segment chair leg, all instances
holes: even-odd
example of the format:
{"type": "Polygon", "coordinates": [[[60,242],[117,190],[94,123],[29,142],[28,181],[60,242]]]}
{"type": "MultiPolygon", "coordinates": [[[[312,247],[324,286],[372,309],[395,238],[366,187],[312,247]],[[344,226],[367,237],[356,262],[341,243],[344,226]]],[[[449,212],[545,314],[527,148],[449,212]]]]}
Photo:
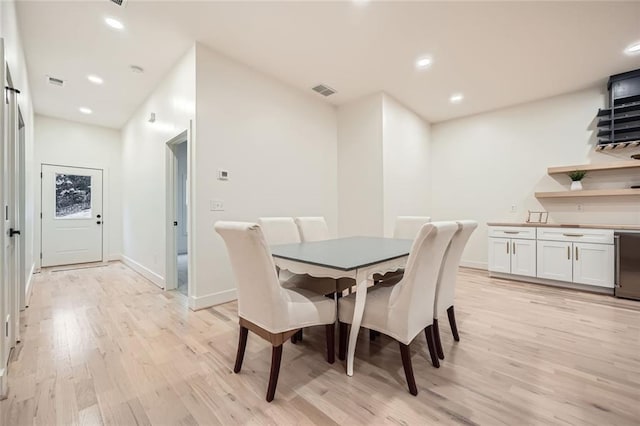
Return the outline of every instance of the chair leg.
{"type": "Polygon", "coordinates": [[[431,324],[425,328],[425,334],[431,359],[434,367],[439,368],[440,366],[438,357],[436,352],[433,331],[431,324]]]}
{"type": "Polygon", "coordinates": [[[369,337],[370,341],[375,341],[376,335],[376,334],[375,330],[371,330],[370,328],[369,333],[369,337]]]}
{"type": "Polygon", "coordinates": [[[297,333],[297,341],[302,341],[303,339],[303,331],[301,328],[297,333]]]}
{"type": "Polygon", "coordinates": [[[248,333],[248,329],[240,325],[240,330],[236,361],[234,368],[234,373],[238,373],[241,371],[247,340],[248,333]]]}
{"type": "Polygon", "coordinates": [[[266,402],[271,402],[274,398],[275,393],[278,379],[282,355],[283,345],[273,346],[272,351],[272,359],[270,372],[270,376],[266,398],[266,402]]]}
{"type": "Polygon", "coordinates": [[[293,334],[290,339],[291,339],[291,343],[293,344],[297,344],[298,333],[297,332],[293,334]]]}
{"type": "Polygon", "coordinates": [[[333,364],[335,361],[335,323],[326,325],[326,330],[327,352],[327,357],[328,363],[333,364]]]}
{"type": "Polygon", "coordinates": [[[436,349],[437,354],[439,359],[444,360],[444,355],[439,330],[438,319],[434,318],[433,321],[433,327],[434,341],[436,349]]]}
{"type": "Polygon", "coordinates": [[[454,306],[452,306],[447,309],[447,312],[453,336],[455,341],[459,341],[460,340],[459,336],[455,317],[454,306]]]}
{"type": "Polygon", "coordinates": [[[348,333],[348,324],[346,323],[339,322],[339,339],[338,358],[341,360],[345,360],[346,354],[346,349],[348,333]]]}
{"type": "Polygon", "coordinates": [[[409,390],[412,395],[417,396],[418,392],[414,376],[411,359],[410,346],[399,342],[400,349],[402,361],[409,390]]]}

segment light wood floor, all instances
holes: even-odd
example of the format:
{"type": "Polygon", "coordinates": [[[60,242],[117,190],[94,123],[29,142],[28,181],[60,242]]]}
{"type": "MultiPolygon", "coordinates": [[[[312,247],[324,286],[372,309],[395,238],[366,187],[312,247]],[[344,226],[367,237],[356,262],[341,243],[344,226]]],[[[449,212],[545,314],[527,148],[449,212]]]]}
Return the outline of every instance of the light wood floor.
{"type": "Polygon", "coordinates": [[[347,378],[342,361],[331,366],[324,361],[324,329],[305,330],[305,340],[296,346],[286,342],[276,398],[272,404],[264,402],[271,352],[266,342],[250,334],[242,374],[232,374],[238,331],[235,302],[195,313],[188,310],[185,297],[177,292],[163,292],[118,262],[104,268],[42,273],[36,277],[30,307],[23,313],[22,342],[12,355],[9,373],[10,396],[0,404],[2,425],[39,425],[102,424],[119,425],[312,424],[459,424],[512,425],[535,424],[610,425],[640,424],[640,302],[487,278],[486,273],[468,270],[461,271],[456,305],[461,341],[454,345],[446,319],[440,322],[446,358],[438,370],[429,364],[424,335],[412,343],[413,363],[420,395],[413,397],[407,391],[397,344],[386,337],[371,344],[363,331],[356,354],[355,376],[347,378]]]}

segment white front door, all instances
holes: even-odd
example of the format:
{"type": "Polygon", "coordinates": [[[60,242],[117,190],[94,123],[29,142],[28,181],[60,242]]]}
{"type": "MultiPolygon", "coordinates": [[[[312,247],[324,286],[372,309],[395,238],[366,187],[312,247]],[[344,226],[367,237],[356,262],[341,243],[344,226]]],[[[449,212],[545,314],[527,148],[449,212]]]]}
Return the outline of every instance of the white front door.
{"type": "Polygon", "coordinates": [[[103,214],[102,207],[103,199],[102,170],[96,169],[69,167],[49,165],[42,165],[42,267],[103,261],[103,214]]]}

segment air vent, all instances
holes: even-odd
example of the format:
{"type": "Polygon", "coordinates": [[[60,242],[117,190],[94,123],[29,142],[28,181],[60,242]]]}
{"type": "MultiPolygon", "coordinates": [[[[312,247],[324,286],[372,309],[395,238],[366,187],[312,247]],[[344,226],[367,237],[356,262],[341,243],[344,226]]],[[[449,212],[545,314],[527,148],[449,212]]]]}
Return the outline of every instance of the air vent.
{"type": "Polygon", "coordinates": [[[122,7],[126,7],[127,0],[109,0],[113,3],[117,5],[122,7]]]}
{"type": "Polygon", "coordinates": [[[316,86],[311,89],[318,93],[319,93],[326,97],[336,93],[336,91],[328,86],[324,85],[325,84],[320,84],[316,86]]]}
{"type": "Polygon", "coordinates": [[[47,76],[47,80],[49,84],[56,86],[63,87],[65,83],[65,81],[61,79],[49,76],[47,76]]]}

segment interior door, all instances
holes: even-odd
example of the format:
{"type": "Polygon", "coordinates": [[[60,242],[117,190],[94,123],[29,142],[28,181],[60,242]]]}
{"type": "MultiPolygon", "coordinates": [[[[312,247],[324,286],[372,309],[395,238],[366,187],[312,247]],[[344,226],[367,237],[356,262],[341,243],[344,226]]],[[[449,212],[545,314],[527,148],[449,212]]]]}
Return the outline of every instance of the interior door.
{"type": "Polygon", "coordinates": [[[42,165],[42,267],[103,261],[103,216],[102,207],[103,199],[102,170],[85,168],[48,165],[42,165]]]}
{"type": "Polygon", "coordinates": [[[575,283],[614,288],[614,246],[601,244],[574,243],[574,271],[573,278],[575,283]]]}
{"type": "Polygon", "coordinates": [[[11,308],[10,295],[11,259],[11,240],[9,236],[10,232],[9,179],[10,179],[8,154],[10,134],[9,127],[9,91],[3,88],[10,86],[7,77],[4,56],[4,42],[0,38],[0,80],[3,84],[2,94],[0,104],[0,214],[2,225],[2,231],[0,235],[0,332],[0,368],[2,379],[0,383],[0,397],[6,393],[6,382],[4,378],[11,346],[8,330],[11,308]]]}

